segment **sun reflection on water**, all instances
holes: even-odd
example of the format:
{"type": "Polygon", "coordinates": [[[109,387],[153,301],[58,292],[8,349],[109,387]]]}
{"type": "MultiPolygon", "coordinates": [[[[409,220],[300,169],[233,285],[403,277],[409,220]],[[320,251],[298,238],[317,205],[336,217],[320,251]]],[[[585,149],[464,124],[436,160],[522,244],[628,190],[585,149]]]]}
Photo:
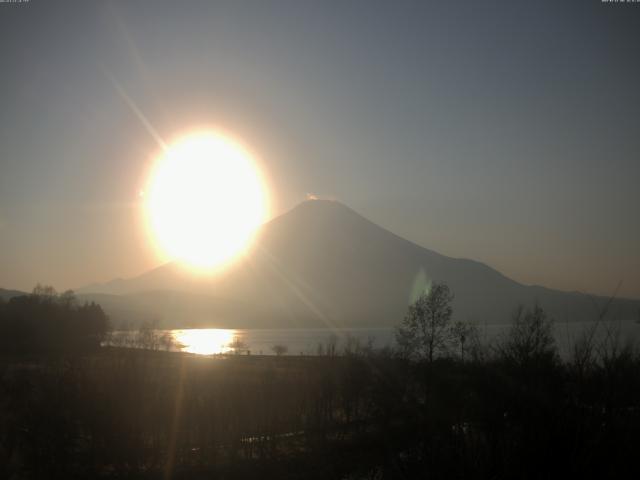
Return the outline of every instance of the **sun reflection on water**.
{"type": "Polygon", "coordinates": [[[172,336],[180,351],[190,353],[205,355],[209,355],[227,353],[233,350],[232,344],[237,337],[237,331],[232,329],[186,329],[182,330],[176,330],[172,331],[172,336]]]}

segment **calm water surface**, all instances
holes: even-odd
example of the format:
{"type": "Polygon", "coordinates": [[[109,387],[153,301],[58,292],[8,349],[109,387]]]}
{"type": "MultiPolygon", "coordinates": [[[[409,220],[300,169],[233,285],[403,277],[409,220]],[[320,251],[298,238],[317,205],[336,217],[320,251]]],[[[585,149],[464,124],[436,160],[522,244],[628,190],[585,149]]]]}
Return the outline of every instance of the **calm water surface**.
{"type": "MultiPolygon", "coordinates": [[[[287,355],[316,355],[325,352],[330,348],[335,348],[337,353],[342,353],[347,345],[356,343],[363,347],[369,346],[376,349],[394,346],[394,328],[359,328],[334,330],[326,329],[189,329],[155,330],[156,348],[205,355],[227,354],[231,353],[244,354],[273,355],[275,345],[284,346],[287,355]]],[[[554,332],[561,355],[567,356],[574,342],[582,336],[587,329],[593,327],[593,322],[555,323],[554,332]]],[[[602,339],[608,331],[613,331],[619,338],[622,343],[630,341],[635,342],[640,338],[640,324],[633,322],[602,323],[596,333],[596,339],[602,339]]],[[[490,343],[498,339],[508,331],[510,325],[500,324],[478,325],[480,338],[483,343],[490,343]]],[[[131,345],[135,340],[137,332],[114,332],[115,341],[107,342],[113,345],[131,345]]]]}

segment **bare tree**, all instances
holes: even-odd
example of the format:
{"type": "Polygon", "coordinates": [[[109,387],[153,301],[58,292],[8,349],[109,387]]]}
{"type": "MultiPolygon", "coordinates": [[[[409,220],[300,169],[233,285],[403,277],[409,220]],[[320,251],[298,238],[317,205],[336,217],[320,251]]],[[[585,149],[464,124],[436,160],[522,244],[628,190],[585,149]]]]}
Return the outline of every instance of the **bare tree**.
{"type": "Polygon", "coordinates": [[[404,354],[411,358],[416,356],[428,359],[431,363],[438,354],[447,350],[448,326],[451,319],[452,311],[451,303],[454,297],[449,287],[443,283],[433,283],[427,292],[423,294],[411,305],[401,325],[396,332],[396,340],[404,354]]]}
{"type": "Polygon", "coordinates": [[[160,336],[159,341],[159,343],[162,348],[166,351],[170,351],[177,346],[174,338],[169,332],[165,332],[160,336]]]}
{"type": "Polygon", "coordinates": [[[133,340],[135,347],[151,350],[159,350],[159,338],[157,332],[157,321],[144,321],[140,326],[138,330],[135,334],[133,340]]]}
{"type": "Polygon", "coordinates": [[[33,289],[31,296],[39,298],[43,302],[52,302],[56,300],[58,296],[57,292],[54,287],[38,283],[33,289]]]}
{"type": "Polygon", "coordinates": [[[339,338],[335,333],[331,333],[326,339],[325,341],[318,342],[317,346],[316,351],[317,356],[327,356],[332,357],[336,356],[338,352],[337,347],[338,349],[339,338]]]}
{"type": "Polygon", "coordinates": [[[558,353],[552,329],[553,323],[548,317],[543,308],[536,304],[531,310],[526,309],[521,304],[515,311],[512,320],[512,326],[505,339],[497,345],[497,350],[499,355],[506,360],[518,366],[523,366],[527,364],[553,361],[557,360],[558,353]]]}
{"type": "Polygon", "coordinates": [[[244,352],[248,352],[248,345],[238,337],[234,337],[234,339],[228,345],[228,347],[232,350],[234,354],[238,355],[244,352]]]}
{"type": "Polygon", "coordinates": [[[277,344],[272,347],[272,350],[276,356],[281,356],[285,355],[288,351],[288,347],[286,345],[278,344],[277,344]]]}
{"type": "Polygon", "coordinates": [[[469,344],[470,341],[474,341],[477,337],[477,327],[474,325],[467,322],[458,321],[450,328],[450,334],[453,344],[460,347],[460,357],[463,362],[465,358],[465,346],[469,344]]]}
{"type": "Polygon", "coordinates": [[[58,298],[59,303],[67,307],[72,307],[77,305],[77,299],[73,290],[66,290],[66,291],[60,294],[58,298]]]}

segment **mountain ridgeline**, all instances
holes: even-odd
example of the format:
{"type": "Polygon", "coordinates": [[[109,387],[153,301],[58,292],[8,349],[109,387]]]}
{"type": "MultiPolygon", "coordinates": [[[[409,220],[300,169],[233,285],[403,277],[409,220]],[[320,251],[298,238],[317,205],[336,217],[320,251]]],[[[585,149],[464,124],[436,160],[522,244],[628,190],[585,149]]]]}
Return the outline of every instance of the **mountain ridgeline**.
{"type": "MultiPolygon", "coordinates": [[[[120,279],[79,289],[80,298],[99,302],[116,323],[124,321],[156,320],[163,327],[233,327],[238,328],[394,326],[403,317],[409,304],[433,281],[446,282],[455,294],[453,305],[455,319],[479,323],[506,323],[517,305],[537,302],[558,321],[594,320],[598,314],[596,304],[603,305],[607,299],[519,284],[486,265],[472,260],[451,258],[414,244],[372,223],[341,203],[333,201],[315,200],[305,202],[262,226],[251,251],[215,277],[194,277],[177,264],[169,263],[132,279],[120,279]]],[[[634,319],[640,307],[640,301],[615,299],[609,313],[620,320],[634,319]]]]}

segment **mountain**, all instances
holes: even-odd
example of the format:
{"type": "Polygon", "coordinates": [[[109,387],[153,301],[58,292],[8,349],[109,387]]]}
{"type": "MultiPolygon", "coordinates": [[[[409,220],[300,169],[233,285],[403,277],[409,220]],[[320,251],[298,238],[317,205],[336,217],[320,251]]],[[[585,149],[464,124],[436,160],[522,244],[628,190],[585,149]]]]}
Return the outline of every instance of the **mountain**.
{"type": "Polygon", "coordinates": [[[13,297],[18,296],[26,295],[28,293],[16,290],[12,290],[0,288],[0,298],[6,301],[7,301],[13,297]]]}
{"type": "MultiPolygon", "coordinates": [[[[104,306],[109,314],[109,304],[118,304],[121,312],[128,309],[148,313],[166,326],[199,325],[264,328],[271,327],[295,327],[388,326],[397,324],[409,305],[430,281],[445,281],[456,295],[453,305],[455,319],[492,323],[507,321],[518,303],[530,304],[537,301],[559,321],[593,319],[596,315],[594,304],[606,300],[575,293],[557,291],[537,286],[526,286],[512,280],[486,265],[472,260],[447,257],[408,241],[376,225],[339,202],[314,199],[303,203],[261,227],[252,250],[221,274],[210,278],[195,277],[172,262],[134,278],[115,280],[106,284],[89,286],[78,291],[84,298],[96,293],[112,295],[104,306]]],[[[634,318],[640,306],[640,301],[616,299],[612,312],[619,318],[634,318]]]]}
{"type": "Polygon", "coordinates": [[[81,303],[88,302],[94,302],[100,304],[110,318],[112,325],[117,329],[135,327],[145,322],[168,328],[190,328],[229,327],[243,325],[250,326],[255,318],[260,316],[260,312],[248,304],[238,301],[217,298],[209,295],[173,290],[155,290],[128,294],[118,295],[99,293],[84,293],[78,294],[78,299],[81,303]]]}

